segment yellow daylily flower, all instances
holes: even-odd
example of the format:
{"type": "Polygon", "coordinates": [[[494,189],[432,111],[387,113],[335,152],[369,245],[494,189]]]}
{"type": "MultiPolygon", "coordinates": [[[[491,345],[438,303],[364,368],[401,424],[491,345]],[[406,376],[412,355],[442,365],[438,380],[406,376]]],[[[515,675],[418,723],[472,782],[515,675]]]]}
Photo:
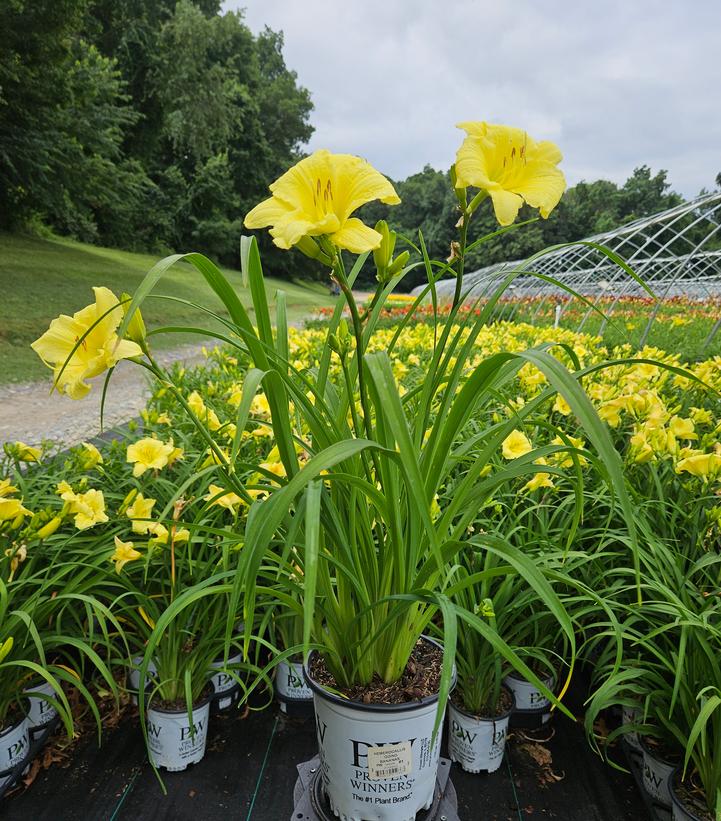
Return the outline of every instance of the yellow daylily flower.
{"type": "Polygon", "coordinates": [[[456,164],[457,187],[462,188],[472,186],[487,191],[491,198],[497,220],[503,226],[513,223],[524,201],[533,208],[538,208],[542,217],[547,218],[560,199],[566,187],[565,177],[557,167],[563,156],[555,143],[547,141],[536,142],[524,130],[502,125],[494,125],[483,122],[464,122],[457,125],[468,133],[457,153],[456,164]]]}
{"type": "Polygon", "coordinates": [[[60,495],[63,500],[67,502],[72,502],[75,498],[75,493],[70,485],[67,481],[63,480],[58,483],[56,492],[60,495]]]}
{"type": "Polygon", "coordinates": [[[12,495],[18,491],[17,487],[16,487],[11,484],[11,480],[7,478],[0,480],[0,498],[12,495]]]}
{"type": "Polygon", "coordinates": [[[144,534],[149,532],[153,524],[150,520],[152,510],[157,500],[153,498],[145,498],[142,493],[138,493],[135,497],[132,504],[127,507],[126,514],[132,521],[132,532],[140,534],[144,534]]]}
{"type": "Polygon", "coordinates": [[[543,488],[553,488],[554,484],[550,477],[550,474],[546,473],[536,473],[531,480],[530,480],[523,486],[523,490],[531,492],[543,488]]]}
{"type": "Polygon", "coordinates": [[[53,371],[58,390],[74,399],[80,399],[89,392],[90,386],[85,380],[98,376],[121,360],[142,355],[141,347],[133,341],[118,338],[115,332],[123,317],[122,308],[117,298],[107,287],[94,287],[95,303],[85,307],[72,316],[62,315],[52,321],[48,330],[30,346],[53,371]],[[73,351],[80,338],[82,343],[73,351]]]}
{"type": "Polygon", "coordinates": [[[208,495],[202,497],[213,505],[217,505],[225,508],[235,513],[237,509],[243,502],[241,498],[233,492],[226,492],[224,488],[214,484],[210,484],[208,495]]]}
{"type": "Polygon", "coordinates": [[[571,410],[570,406],[562,395],[558,394],[556,397],[553,407],[553,411],[558,412],[565,416],[571,415],[571,410]]]}
{"type": "Polygon", "coordinates": [[[103,464],[103,458],[97,447],[91,443],[85,442],[81,442],[82,450],[80,456],[80,460],[84,469],[89,470],[100,464],[103,464]]]}
{"type": "Polygon", "coordinates": [[[103,491],[92,489],[84,493],[78,494],[74,494],[74,498],[70,501],[70,512],[75,514],[75,525],[78,530],[85,530],[99,523],[104,523],[108,521],[108,517],[105,512],[105,505],[103,491]]]}
{"type": "Polygon", "coordinates": [[[127,563],[141,558],[142,554],[134,548],[133,542],[124,542],[114,535],[115,549],[109,560],[115,562],[115,571],[118,575],[127,563]]]}
{"type": "Polygon", "coordinates": [[[19,461],[32,462],[39,462],[42,453],[41,449],[31,446],[17,440],[12,447],[13,454],[19,461]]]}
{"type": "Polygon", "coordinates": [[[713,424],[713,414],[708,409],[692,407],[690,415],[693,422],[697,425],[713,424]]]}
{"type": "Polygon", "coordinates": [[[167,544],[169,532],[167,528],[162,524],[158,522],[153,522],[149,524],[147,532],[152,534],[150,541],[156,544],[167,544]]]}
{"type": "Polygon", "coordinates": [[[165,443],[154,438],[146,437],[128,446],[126,454],[127,462],[134,463],[133,476],[137,477],[143,474],[147,469],[161,469],[169,464],[169,458],[175,449],[171,443],[165,443]]]}
{"type": "Polygon", "coordinates": [[[687,472],[697,477],[704,478],[718,474],[721,470],[721,454],[714,453],[700,453],[689,456],[679,461],[676,465],[676,473],[687,472]]]}
{"type": "Polygon", "coordinates": [[[381,234],[350,215],[364,204],[377,200],[390,205],[399,204],[400,200],[391,183],[365,160],[349,154],[333,154],[322,148],[296,164],[270,186],[271,196],[252,209],[245,218],[244,224],[247,228],[254,229],[271,226],[270,233],[279,248],[288,249],[299,243],[304,237],[315,237],[326,235],[336,247],[358,254],[377,248],[382,240],[381,234]]]}
{"type": "Polygon", "coordinates": [[[698,439],[698,435],[695,432],[695,428],[693,420],[689,418],[684,418],[677,416],[673,416],[669,423],[669,428],[676,438],[688,440],[694,440],[698,439]]]}
{"type": "Polygon", "coordinates": [[[510,460],[520,457],[528,453],[533,449],[530,441],[521,431],[515,430],[504,439],[502,446],[502,454],[505,459],[510,460]]]}
{"type": "Polygon", "coordinates": [[[629,454],[634,462],[641,464],[651,461],[654,457],[654,448],[648,440],[644,431],[637,431],[630,439],[631,448],[629,454]]]}
{"type": "Polygon", "coordinates": [[[22,499],[6,498],[0,498],[0,522],[12,521],[19,517],[25,517],[33,513],[22,505],[22,499]]]}

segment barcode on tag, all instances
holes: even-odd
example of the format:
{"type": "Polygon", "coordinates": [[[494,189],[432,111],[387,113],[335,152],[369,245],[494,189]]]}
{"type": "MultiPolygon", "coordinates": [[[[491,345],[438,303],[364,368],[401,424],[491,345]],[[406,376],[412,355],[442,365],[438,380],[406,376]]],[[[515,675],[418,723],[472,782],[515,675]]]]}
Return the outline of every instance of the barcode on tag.
{"type": "Polygon", "coordinates": [[[368,779],[373,780],[387,779],[404,775],[409,775],[412,771],[412,757],[410,741],[382,746],[369,747],[367,752],[368,762],[368,779]]]}

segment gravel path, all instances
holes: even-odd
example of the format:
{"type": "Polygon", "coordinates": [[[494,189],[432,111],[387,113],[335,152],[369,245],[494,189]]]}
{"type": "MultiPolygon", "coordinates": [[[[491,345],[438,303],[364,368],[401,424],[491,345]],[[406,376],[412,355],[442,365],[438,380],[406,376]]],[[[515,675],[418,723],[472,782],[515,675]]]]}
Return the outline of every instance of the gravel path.
{"type": "MultiPolygon", "coordinates": [[[[9,385],[0,387],[0,443],[18,440],[35,446],[45,439],[51,439],[69,446],[90,439],[100,433],[100,408],[103,380],[102,376],[94,380],[91,392],[83,400],[72,400],[56,392],[50,395],[51,381],[9,385]]],[[[104,428],[109,429],[138,415],[144,406],[149,393],[149,373],[132,362],[121,361],[114,372],[106,397],[104,428]]],[[[159,353],[155,358],[164,365],[179,361],[190,366],[205,361],[200,345],[194,344],[159,353]]]]}

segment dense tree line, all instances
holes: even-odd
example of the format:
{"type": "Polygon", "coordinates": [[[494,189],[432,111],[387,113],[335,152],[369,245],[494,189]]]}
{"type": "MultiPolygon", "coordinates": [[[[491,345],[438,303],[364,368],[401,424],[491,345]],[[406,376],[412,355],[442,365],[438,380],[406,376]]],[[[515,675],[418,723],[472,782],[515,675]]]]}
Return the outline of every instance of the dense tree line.
{"type": "MultiPolygon", "coordinates": [[[[243,22],[242,13],[220,13],[220,0],[2,0],[0,7],[3,46],[0,50],[0,231],[36,223],[83,240],[135,250],[200,250],[225,263],[236,264],[242,216],[267,194],[267,184],[297,159],[312,133],[310,95],[283,61],[283,34],[267,29],[255,36],[243,22]]],[[[581,182],[568,191],[548,220],[541,220],[487,243],[468,256],[467,269],[506,259],[521,259],[553,243],[579,239],[669,207],[682,199],[670,191],[664,170],[655,174],[641,165],[621,187],[609,181],[581,182]]],[[[448,174],[428,167],[395,184],[403,204],[392,209],[374,202],[360,214],[371,224],[381,217],[416,242],[419,225],[431,257],[447,257],[459,213],[448,174]]],[[[274,250],[266,232],[258,232],[267,267],[279,276],[310,276],[318,267],[298,253],[285,254],[274,250]]],[[[492,232],[497,226],[488,205],[475,216],[474,234],[492,232]]],[[[410,288],[423,277],[420,269],[407,279],[410,288]]]]}
{"type": "Polygon", "coordinates": [[[284,63],[282,34],[266,29],[256,37],[245,24],[241,13],[220,13],[220,0],[4,0],[0,7],[3,46],[0,50],[0,228],[11,229],[35,221],[80,239],[132,249],[163,250],[197,249],[225,262],[236,262],[242,215],[267,194],[267,184],[292,163],[312,133],[310,95],[284,63]]]}

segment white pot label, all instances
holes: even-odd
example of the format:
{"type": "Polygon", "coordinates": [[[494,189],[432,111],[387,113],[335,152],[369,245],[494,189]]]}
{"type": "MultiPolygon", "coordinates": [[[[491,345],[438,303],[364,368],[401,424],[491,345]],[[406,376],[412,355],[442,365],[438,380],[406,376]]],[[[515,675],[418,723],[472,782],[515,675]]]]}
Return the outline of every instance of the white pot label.
{"type": "MultiPolygon", "coordinates": [[[[54,706],[40,695],[30,695],[28,692],[29,710],[27,717],[27,721],[30,728],[42,727],[52,721],[58,714],[54,706]]],[[[57,694],[50,684],[46,682],[30,689],[37,694],[42,693],[53,697],[57,699],[57,694]]]]}
{"type": "MultiPolygon", "coordinates": [[[[515,699],[515,710],[541,710],[550,705],[550,701],[535,685],[524,679],[518,679],[512,676],[507,676],[503,682],[505,686],[513,692],[515,699]]],[[[542,679],[544,684],[552,691],[555,683],[553,677],[542,679]]]]}
{"type": "Polygon", "coordinates": [[[388,779],[404,775],[409,775],[412,771],[412,758],[410,741],[401,743],[384,745],[385,746],[368,747],[367,754],[368,776],[369,780],[377,780],[388,779]]]}
{"type": "Polygon", "coordinates": [[[277,666],[276,679],[276,687],[278,695],[283,699],[290,700],[311,700],[314,694],[306,684],[303,675],[303,667],[301,662],[282,662],[277,666]]]}
{"type": "MultiPolygon", "coordinates": [[[[30,747],[29,729],[25,719],[17,725],[0,734],[0,771],[5,771],[12,768],[21,762],[27,757],[30,747]]],[[[0,777],[0,788],[9,780],[10,776],[5,777],[0,777]]]]}
{"type": "Polygon", "coordinates": [[[644,750],[643,763],[643,784],[648,794],[666,807],[671,807],[672,803],[668,782],[670,775],[675,768],[661,761],[650,755],[644,750]]]}
{"type": "MultiPolygon", "coordinates": [[[[223,661],[212,662],[212,668],[220,670],[210,678],[214,688],[214,693],[216,696],[239,686],[237,681],[224,667],[223,661]]],[[[228,659],[228,668],[236,672],[242,660],[242,654],[238,653],[228,659]]]]}

